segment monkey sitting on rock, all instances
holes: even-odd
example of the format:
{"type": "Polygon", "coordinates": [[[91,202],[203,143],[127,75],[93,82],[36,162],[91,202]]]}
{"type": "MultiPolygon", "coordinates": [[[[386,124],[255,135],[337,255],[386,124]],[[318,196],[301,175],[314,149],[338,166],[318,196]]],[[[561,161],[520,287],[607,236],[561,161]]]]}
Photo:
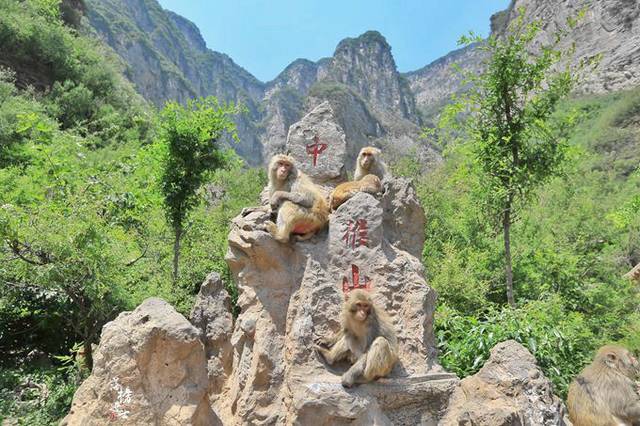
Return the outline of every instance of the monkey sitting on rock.
{"type": "Polygon", "coordinates": [[[640,398],[637,387],[636,380],[640,371],[638,362],[628,350],[622,347],[613,345],[606,345],[599,349],[592,363],[586,367],[574,380],[569,387],[567,402],[570,417],[574,426],[631,426],[640,424],[640,398]]]}
{"type": "Polygon", "coordinates": [[[377,194],[381,192],[383,188],[380,180],[376,175],[370,174],[365,176],[359,181],[346,182],[339,185],[333,190],[330,196],[329,203],[332,210],[336,210],[339,206],[359,192],[364,192],[372,194],[377,194]]]}
{"type": "Polygon", "coordinates": [[[284,154],[279,154],[272,157],[268,168],[270,205],[272,210],[277,212],[276,223],[266,222],[266,228],[274,237],[278,241],[285,243],[289,241],[291,233],[297,235],[299,242],[310,238],[327,223],[329,211],[325,198],[320,189],[303,173],[295,166],[293,158],[284,154]]]}
{"type": "Polygon", "coordinates": [[[342,310],[340,331],[328,342],[329,349],[319,345],[314,346],[319,355],[330,365],[342,360],[346,360],[353,365],[342,375],[342,386],[349,388],[356,384],[366,383],[389,374],[398,359],[397,337],[390,320],[382,309],[375,306],[371,298],[367,292],[361,289],[355,289],[346,295],[342,310]]]}
{"type": "Polygon", "coordinates": [[[380,193],[383,189],[382,182],[387,176],[387,170],[385,165],[380,156],[381,152],[378,148],[370,147],[364,147],[361,150],[356,161],[356,168],[354,172],[354,180],[350,182],[346,182],[339,185],[334,189],[330,196],[329,204],[332,210],[336,210],[339,206],[359,192],[366,192],[372,194],[380,193]]]}
{"type": "Polygon", "coordinates": [[[382,181],[384,181],[388,174],[386,166],[381,157],[381,149],[369,146],[361,149],[356,161],[356,168],[354,172],[354,181],[358,181],[367,175],[372,174],[377,176],[382,181]]]}

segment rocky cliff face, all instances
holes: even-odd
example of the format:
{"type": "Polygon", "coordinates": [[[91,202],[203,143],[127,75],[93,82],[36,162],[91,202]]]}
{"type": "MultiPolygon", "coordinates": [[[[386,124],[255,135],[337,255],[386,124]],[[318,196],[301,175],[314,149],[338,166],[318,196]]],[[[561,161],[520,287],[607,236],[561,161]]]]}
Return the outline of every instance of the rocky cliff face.
{"type": "Polygon", "coordinates": [[[371,31],[356,38],[345,39],[337,47],[333,57],[314,62],[303,59],[296,60],[271,82],[262,83],[223,54],[208,49],[197,27],[185,18],[165,10],[154,0],[87,0],[88,18],[92,27],[128,64],[127,75],[143,96],[160,106],[169,99],[184,102],[192,97],[212,95],[226,101],[241,102],[248,107],[248,113],[236,119],[241,142],[233,148],[251,164],[260,164],[271,155],[282,150],[290,126],[307,112],[324,101],[330,102],[356,148],[373,144],[388,147],[390,158],[411,152],[426,160],[437,158],[437,154],[419,139],[419,121],[414,98],[408,82],[397,70],[390,47],[381,34],[371,31]]]}
{"type": "Polygon", "coordinates": [[[567,0],[563,2],[532,0],[514,0],[508,10],[509,21],[515,17],[518,9],[525,8],[528,17],[541,19],[544,23],[540,40],[551,40],[557,30],[564,25],[568,17],[576,17],[581,9],[587,12],[563,44],[566,49],[575,42],[574,63],[599,55],[603,56],[596,70],[586,75],[578,90],[589,93],[600,93],[631,88],[640,84],[640,3],[636,0],[567,0]]]}
{"type": "Polygon", "coordinates": [[[209,50],[198,29],[193,23],[178,15],[164,10],[155,0],[87,0],[87,15],[92,27],[123,59],[128,66],[126,74],[143,96],[158,106],[162,106],[166,100],[174,100],[183,103],[194,97],[213,95],[224,101],[242,102],[249,111],[235,120],[242,143],[234,146],[240,155],[247,159],[250,164],[262,164],[262,145],[258,136],[257,126],[261,119],[259,104],[265,86],[226,55],[209,50]]]}
{"type": "MultiPolygon", "coordinates": [[[[290,126],[318,104],[329,101],[337,118],[355,149],[365,145],[378,145],[384,149],[389,160],[409,154],[425,162],[439,160],[439,154],[419,138],[420,126],[427,124],[452,94],[461,89],[461,76],[451,68],[454,63],[471,72],[480,72],[485,55],[476,45],[454,51],[419,70],[404,74],[398,72],[389,44],[379,32],[369,31],[356,38],[348,38],[339,43],[332,57],[313,62],[305,59],[296,60],[271,82],[260,82],[226,55],[208,49],[196,26],[185,18],[162,9],[156,0],[87,0],[87,14],[92,27],[128,64],[127,74],[142,95],[159,105],[168,99],[184,102],[191,97],[213,95],[225,101],[241,102],[247,106],[248,113],[237,118],[238,130],[241,141],[235,148],[250,164],[261,164],[271,155],[282,150],[290,126]]],[[[602,53],[603,59],[596,71],[587,75],[579,90],[589,92],[599,92],[629,88],[640,84],[640,3],[634,0],[568,0],[561,2],[549,0],[514,0],[508,9],[492,16],[491,25],[493,34],[502,33],[521,6],[525,8],[528,19],[541,18],[544,22],[541,39],[549,39],[566,20],[586,7],[586,16],[566,41],[576,43],[575,61],[602,53]]]]}
{"type": "MultiPolygon", "coordinates": [[[[602,55],[599,67],[585,75],[577,88],[579,92],[590,93],[600,93],[627,89],[640,85],[640,3],[636,0],[513,0],[507,10],[495,14],[491,20],[492,34],[501,34],[515,17],[520,9],[525,9],[526,20],[540,19],[543,23],[542,29],[538,42],[550,42],[560,28],[566,28],[566,21],[568,17],[576,18],[581,10],[587,11],[584,18],[580,20],[576,28],[570,33],[561,46],[566,49],[575,43],[574,63],[602,55]]],[[[454,51],[419,70],[405,74],[409,82],[419,108],[426,117],[432,116],[449,97],[460,89],[460,76],[450,68],[453,63],[457,63],[462,69],[473,72],[480,71],[485,56],[476,45],[454,51]]]]}

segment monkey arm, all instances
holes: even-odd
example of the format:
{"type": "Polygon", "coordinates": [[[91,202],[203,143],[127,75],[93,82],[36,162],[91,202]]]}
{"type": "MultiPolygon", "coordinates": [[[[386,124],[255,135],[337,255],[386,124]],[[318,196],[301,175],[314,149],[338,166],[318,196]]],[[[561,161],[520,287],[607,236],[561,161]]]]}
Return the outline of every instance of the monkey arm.
{"type": "Polygon", "coordinates": [[[307,193],[295,192],[275,191],[270,200],[271,207],[277,207],[281,204],[283,200],[287,200],[306,208],[310,208],[313,206],[315,198],[313,194],[307,193]]]}
{"type": "Polygon", "coordinates": [[[306,208],[311,208],[314,203],[314,198],[313,194],[308,193],[292,192],[288,192],[284,198],[285,198],[294,203],[306,208]]]}
{"type": "Polygon", "coordinates": [[[323,347],[315,344],[315,348],[322,356],[329,365],[333,365],[334,363],[344,359],[348,356],[350,352],[350,348],[344,336],[337,340],[335,344],[329,349],[323,347]]]}
{"type": "Polygon", "coordinates": [[[365,383],[364,376],[365,369],[367,362],[367,353],[364,353],[342,376],[341,382],[343,386],[348,388],[352,387],[356,383],[365,383]]]}

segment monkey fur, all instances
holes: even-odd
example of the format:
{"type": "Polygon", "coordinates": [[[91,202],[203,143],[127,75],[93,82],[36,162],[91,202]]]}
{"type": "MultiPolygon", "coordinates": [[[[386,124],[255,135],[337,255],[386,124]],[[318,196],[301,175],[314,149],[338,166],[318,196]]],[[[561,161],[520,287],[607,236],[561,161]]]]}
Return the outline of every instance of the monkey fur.
{"type": "Polygon", "coordinates": [[[639,372],[639,363],[628,350],[622,347],[613,345],[606,345],[599,349],[593,362],[589,365],[574,379],[569,388],[567,404],[571,420],[575,426],[630,426],[640,424],[640,399],[635,381],[639,372]]]}
{"type": "Polygon", "coordinates": [[[376,175],[370,174],[357,181],[346,182],[339,185],[332,191],[329,203],[332,210],[336,210],[339,206],[359,192],[364,192],[372,194],[376,194],[382,192],[382,184],[379,178],[376,175]]]}
{"type": "Polygon", "coordinates": [[[327,223],[329,211],[327,202],[320,189],[303,173],[296,167],[293,158],[282,154],[273,156],[268,167],[270,205],[272,210],[277,211],[276,223],[267,222],[266,227],[276,240],[285,243],[289,241],[291,234],[296,234],[300,241],[310,238],[327,223]]]}
{"type": "Polygon", "coordinates": [[[366,383],[389,374],[398,359],[397,337],[390,320],[382,309],[375,306],[368,292],[361,289],[355,289],[345,296],[341,317],[341,329],[329,342],[330,349],[319,345],[314,346],[319,355],[330,365],[342,360],[346,360],[353,365],[342,375],[341,381],[343,386],[348,388],[356,384],[366,383]]]}
{"type": "Polygon", "coordinates": [[[353,180],[358,181],[367,175],[370,174],[376,175],[383,182],[387,176],[387,169],[385,164],[381,158],[381,150],[377,148],[368,146],[361,149],[356,161],[356,168],[354,174],[353,180]]]}

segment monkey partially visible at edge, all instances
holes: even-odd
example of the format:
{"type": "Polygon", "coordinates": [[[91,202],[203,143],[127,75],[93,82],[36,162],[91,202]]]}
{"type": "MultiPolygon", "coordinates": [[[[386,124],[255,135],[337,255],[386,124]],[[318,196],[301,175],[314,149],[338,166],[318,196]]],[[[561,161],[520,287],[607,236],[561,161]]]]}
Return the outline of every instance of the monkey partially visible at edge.
{"type": "Polygon", "coordinates": [[[570,418],[575,426],[640,426],[640,399],[636,381],[640,372],[640,365],[634,356],[625,348],[613,345],[608,345],[600,348],[591,364],[586,367],[574,380],[569,387],[567,402],[570,418]]]}
{"type": "Polygon", "coordinates": [[[314,345],[315,349],[326,362],[330,365],[342,360],[346,360],[353,365],[342,375],[341,383],[345,387],[351,387],[355,384],[366,383],[387,375],[391,372],[398,359],[398,353],[397,338],[391,322],[384,310],[375,306],[369,294],[365,290],[357,289],[346,295],[342,310],[340,331],[327,342],[329,349],[319,345],[314,345]]]}

